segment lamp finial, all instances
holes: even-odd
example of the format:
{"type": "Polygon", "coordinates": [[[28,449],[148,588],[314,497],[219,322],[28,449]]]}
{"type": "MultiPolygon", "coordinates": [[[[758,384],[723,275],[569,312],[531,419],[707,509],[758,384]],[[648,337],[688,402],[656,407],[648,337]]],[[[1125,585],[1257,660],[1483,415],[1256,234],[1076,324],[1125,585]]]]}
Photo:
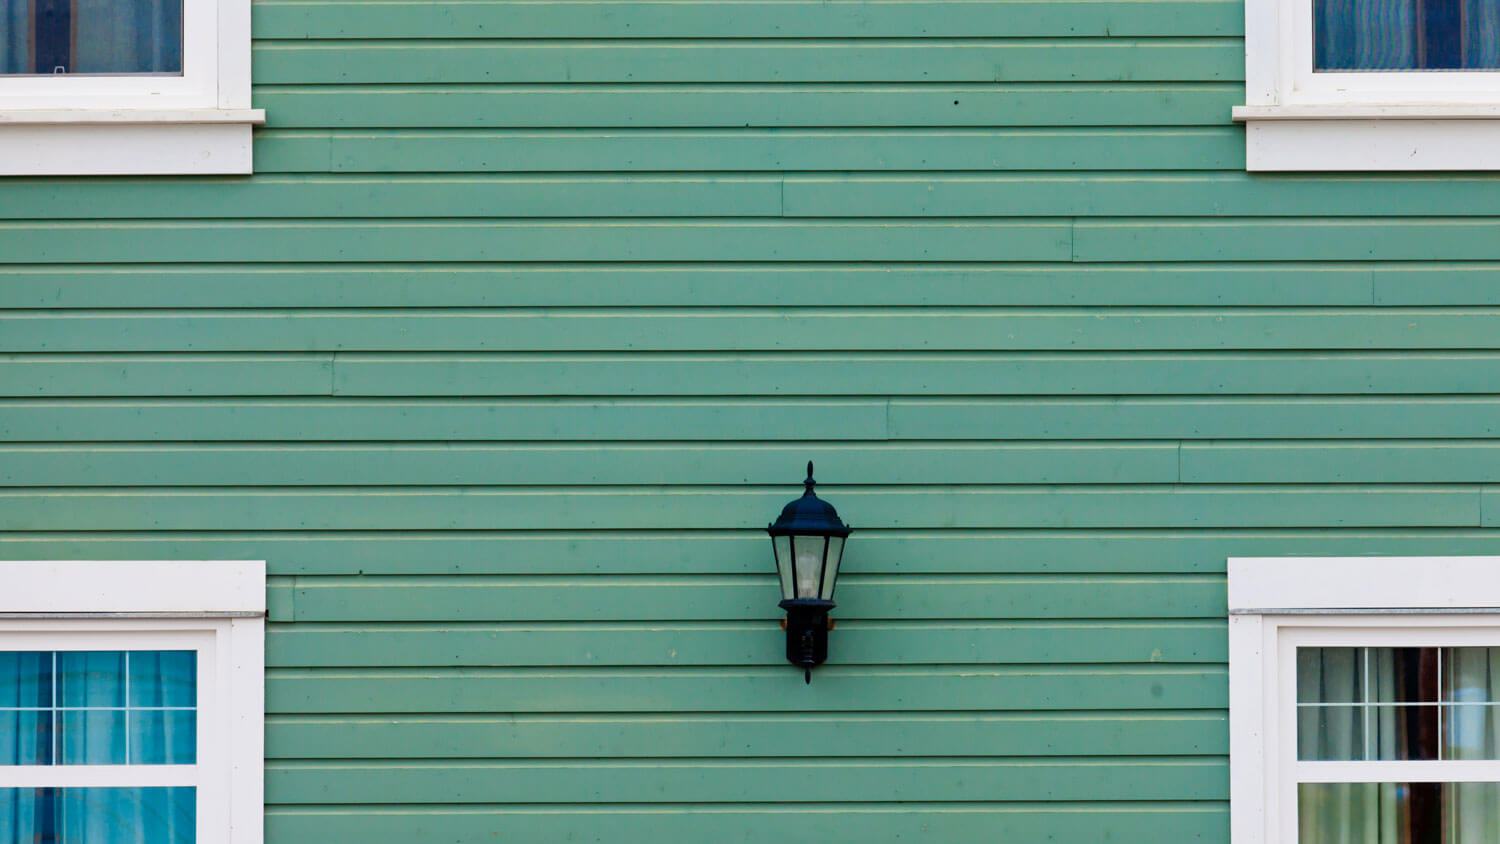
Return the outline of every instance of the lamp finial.
{"type": "Polygon", "coordinates": [[[807,465],[807,477],[804,482],[805,486],[805,495],[812,495],[814,486],[816,482],[813,476],[813,462],[809,461],[807,465]]]}

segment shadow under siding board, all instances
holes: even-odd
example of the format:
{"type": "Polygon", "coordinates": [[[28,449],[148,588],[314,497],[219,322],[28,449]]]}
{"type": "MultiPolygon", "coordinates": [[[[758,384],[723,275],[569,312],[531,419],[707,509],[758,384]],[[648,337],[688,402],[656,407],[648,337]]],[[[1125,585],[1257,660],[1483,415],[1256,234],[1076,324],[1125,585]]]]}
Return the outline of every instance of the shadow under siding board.
{"type": "Polygon", "coordinates": [[[975,713],[717,713],[710,715],[655,713],[644,715],[572,714],[324,716],[272,715],[267,718],[267,759],[454,758],[521,758],[804,757],[811,746],[823,757],[1104,756],[1227,756],[1228,721],[1225,711],[1185,710],[1166,712],[1134,710],[1113,712],[975,713]]]}
{"type": "MultiPolygon", "coordinates": [[[[1140,306],[1297,307],[1370,305],[1372,267],[1359,264],[1175,264],[1135,265],[1004,263],[923,264],[901,263],[774,263],[723,264],[697,263],[494,264],[169,264],[0,266],[0,307],[20,309],[173,308],[295,308],[394,307],[420,301],[431,307],[743,307],[1140,306]]],[[[1414,284],[1440,273],[1465,277],[1475,288],[1500,283],[1500,267],[1447,264],[1424,271],[1414,284]]]]}
{"type": "Polygon", "coordinates": [[[1147,4],[1112,0],[964,0],[960,2],[850,2],[846,0],[709,0],[697,2],[570,2],[548,3],[470,2],[386,2],[376,7],[337,0],[318,2],[259,2],[252,7],[255,37],[272,39],[507,38],[815,38],[848,37],[942,38],[1080,36],[1236,36],[1243,32],[1243,7],[1227,0],[1164,0],[1147,4]]]}
{"type": "Polygon", "coordinates": [[[542,841],[551,839],[708,841],[721,837],[726,827],[744,832],[737,838],[745,844],[777,844],[788,840],[871,841],[926,837],[958,844],[994,842],[997,828],[1022,841],[1077,841],[1103,837],[1117,841],[1219,840],[1228,824],[1228,807],[1222,802],[1161,803],[1121,806],[1115,803],[1033,804],[978,803],[881,805],[877,804],[815,804],[805,808],[737,806],[726,807],[665,804],[657,807],[567,806],[392,808],[372,807],[267,808],[266,829],[267,839],[353,844],[375,841],[422,840],[436,827],[460,841],[478,841],[501,828],[517,840],[542,841]]]}
{"type": "Polygon", "coordinates": [[[489,804],[500,793],[511,803],[656,803],[666,795],[680,803],[775,803],[781,806],[829,802],[985,801],[1003,793],[1008,801],[1066,801],[1225,800],[1228,796],[1228,761],[1198,758],[1170,759],[969,760],[951,757],[908,761],[769,759],[621,762],[617,761],[497,762],[465,763],[446,760],[422,764],[332,763],[315,767],[271,763],[266,773],[268,804],[489,804]]]}
{"type": "Polygon", "coordinates": [[[1016,709],[1030,711],[1127,709],[1143,710],[1222,709],[1227,705],[1227,669],[1223,666],[1024,666],[948,668],[820,666],[818,689],[794,689],[790,681],[804,679],[788,666],[762,668],[522,669],[268,669],[266,710],[268,714],[444,713],[649,712],[944,711],[1016,709]]]}
{"type": "Polygon", "coordinates": [[[846,351],[879,348],[888,351],[1091,351],[1496,349],[1500,344],[1500,310],[1363,309],[1149,309],[915,309],[873,308],[809,311],[781,309],[506,309],[228,310],[88,312],[34,311],[0,313],[0,352],[45,349],[52,352],[315,352],[319,351],[592,352],[846,351]]]}
{"type": "Polygon", "coordinates": [[[1222,126],[1232,105],[1244,102],[1243,86],[1237,83],[1078,83],[944,84],[924,85],[745,85],[725,86],[647,85],[353,86],[263,86],[257,90],[257,105],[266,109],[270,128],[603,128],[1027,126],[1222,126]]]}
{"type": "Polygon", "coordinates": [[[258,41],[253,54],[256,84],[655,83],[891,83],[1119,81],[1235,81],[1244,77],[1243,43],[1240,39],[1136,38],[982,39],[872,39],[864,38],[637,41],[625,40],[595,41],[572,38],[542,40],[299,40],[258,41]]]}
{"type": "Polygon", "coordinates": [[[577,262],[748,261],[1067,261],[1071,255],[1071,223],[1066,221],[754,220],[571,220],[567,221],[457,220],[341,221],[217,221],[0,223],[0,263],[229,262],[393,262],[442,261],[577,262]]]}
{"type": "MultiPolygon", "coordinates": [[[[783,664],[785,636],[775,621],[529,623],[358,623],[273,625],[267,637],[267,661],[272,667],[369,666],[405,667],[514,666],[775,666],[783,664]]],[[[1032,663],[1219,663],[1227,660],[1225,624],[1221,619],[1194,621],[864,621],[841,616],[838,626],[838,651],[840,664],[962,665],[1032,663]]]]}
{"type": "Polygon", "coordinates": [[[1200,170],[1244,170],[1244,136],[1232,127],[1205,127],[1116,129],[1111,127],[994,129],[904,128],[870,129],[628,129],[606,130],[568,129],[510,130],[463,129],[341,130],[263,130],[255,134],[255,165],[258,173],[293,172],[399,173],[404,172],[705,172],[783,171],[1200,170]]]}
{"type": "MultiPolygon", "coordinates": [[[[764,529],[765,517],[786,502],[786,488],[483,488],[272,488],[249,489],[45,490],[0,493],[0,531],[259,530],[573,530],[764,529]]],[[[839,511],[854,524],[876,524],[891,528],[1109,528],[1480,527],[1480,488],[1459,486],[1300,486],[1220,487],[1163,485],[1114,487],[836,488],[839,511]]]]}
{"type": "MultiPolygon", "coordinates": [[[[472,575],[449,578],[299,578],[293,591],[293,614],[297,622],[461,621],[568,621],[583,618],[606,621],[763,620],[774,626],[777,615],[774,575],[761,578],[698,576],[480,578],[472,575]]],[[[1218,574],[1140,575],[987,575],[941,576],[845,574],[838,583],[839,616],[842,620],[1220,618],[1225,612],[1224,581],[1218,574]]]]}

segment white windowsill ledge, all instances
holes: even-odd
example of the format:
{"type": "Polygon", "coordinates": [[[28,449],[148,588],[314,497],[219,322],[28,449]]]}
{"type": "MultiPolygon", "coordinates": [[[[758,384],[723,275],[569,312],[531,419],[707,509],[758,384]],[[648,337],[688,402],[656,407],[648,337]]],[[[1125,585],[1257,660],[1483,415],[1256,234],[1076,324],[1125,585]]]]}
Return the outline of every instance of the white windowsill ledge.
{"type": "Polygon", "coordinates": [[[1233,109],[1233,119],[1247,125],[1247,169],[1251,171],[1373,171],[1500,170],[1500,106],[1467,104],[1239,106],[1233,109]]]}
{"type": "Polygon", "coordinates": [[[34,110],[0,110],[0,176],[95,175],[174,175],[249,174],[252,170],[251,129],[266,122],[263,109],[156,109],[72,110],[38,109],[34,110]]]}

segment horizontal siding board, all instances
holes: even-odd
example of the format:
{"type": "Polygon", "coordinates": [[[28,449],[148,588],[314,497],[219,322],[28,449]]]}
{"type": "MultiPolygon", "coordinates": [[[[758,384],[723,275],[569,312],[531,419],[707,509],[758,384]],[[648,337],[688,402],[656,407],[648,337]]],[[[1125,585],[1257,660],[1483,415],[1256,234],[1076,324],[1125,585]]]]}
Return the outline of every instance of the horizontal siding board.
{"type": "Polygon", "coordinates": [[[879,37],[965,38],[979,36],[1030,37],[1053,36],[1232,35],[1242,33],[1243,17],[1239,5],[1221,0],[1167,0],[1149,3],[1115,0],[976,0],[938,3],[915,0],[904,2],[742,0],[695,2],[618,2],[594,0],[559,2],[388,2],[376,11],[345,0],[318,2],[259,2],[254,5],[253,29],[258,38],[292,39],[481,38],[772,38],[879,37]]]}
{"type": "Polygon", "coordinates": [[[1443,482],[1492,483],[1500,481],[1500,442],[1412,442],[1366,441],[1355,443],[1183,443],[1181,455],[1182,482],[1191,483],[1360,483],[1443,482]]]}
{"type": "Polygon", "coordinates": [[[277,808],[266,813],[267,839],[352,844],[356,842],[425,840],[440,835],[460,841],[485,840],[500,829],[517,840],[540,841],[560,837],[564,840],[715,840],[731,829],[744,844],[776,843],[805,837],[809,840],[885,840],[925,836],[948,842],[993,842],[998,828],[1017,840],[1040,841],[1122,840],[1217,840],[1227,833],[1227,805],[1208,802],[1143,806],[1018,804],[1014,806],[963,803],[939,808],[929,804],[859,805],[799,809],[779,806],[693,807],[666,805],[654,809],[569,806],[549,809],[387,809],[373,805],[353,812],[344,807],[299,811],[277,808]]]}
{"type": "MultiPolygon", "coordinates": [[[[216,531],[203,533],[135,532],[0,533],[0,560],[127,559],[265,559],[274,575],[358,575],[611,574],[616,575],[771,574],[773,563],[767,538],[755,531],[666,533],[645,531],[536,534],[493,531],[250,532],[216,531]]],[[[1113,530],[1081,529],[986,531],[861,529],[842,564],[847,574],[1148,573],[1222,573],[1228,557],[1281,556],[1492,555],[1499,533],[1479,529],[1363,529],[1113,530]]],[[[291,583],[282,581],[286,601],[291,601],[291,583]]]]}
{"type": "MultiPolygon", "coordinates": [[[[773,627],[778,616],[776,578],[769,572],[762,578],[727,577],[667,578],[548,577],[503,579],[468,577],[427,579],[328,579],[298,578],[294,587],[293,614],[296,621],[562,621],[587,618],[604,621],[737,620],[762,619],[773,627]]],[[[1210,618],[1225,613],[1224,581],[1219,575],[1089,576],[958,576],[938,577],[859,575],[848,573],[838,583],[836,617],[853,619],[1210,618]]]]}
{"type": "Polygon", "coordinates": [[[0,400],[0,436],[9,441],[85,441],[103,437],[122,440],[239,440],[243,441],[332,440],[651,440],[668,434],[675,439],[739,440],[802,440],[811,430],[852,440],[881,440],[886,436],[886,403],[878,400],[764,400],[697,403],[689,401],[490,401],[466,399],[443,401],[317,399],[317,400],[256,399],[104,401],[85,399],[52,402],[0,400]]]}
{"type": "Polygon", "coordinates": [[[266,772],[267,802],[280,805],[323,804],[465,804],[494,802],[500,795],[506,803],[656,803],[668,794],[675,803],[760,803],[986,801],[1002,794],[1007,801],[1076,801],[1227,800],[1228,764],[1217,759],[1069,760],[962,760],[949,758],[918,761],[871,760],[867,761],[766,760],[623,763],[432,763],[300,765],[272,764],[266,772]]]}
{"type": "Polygon", "coordinates": [[[55,311],[0,311],[0,351],[101,352],[236,351],[489,351],[514,352],[625,351],[836,351],[877,347],[890,351],[1086,351],[1500,349],[1500,310],[1371,309],[1204,310],[1077,309],[1062,311],[967,309],[954,310],[889,308],[809,312],[776,309],[671,311],[634,308],[617,310],[393,309],[347,311],[229,310],[97,312],[55,311]]]}
{"type": "Polygon", "coordinates": [[[700,86],[672,85],[568,85],[426,86],[261,86],[254,103],[267,111],[267,125],[276,128],[491,128],[841,127],[1204,126],[1224,124],[1232,106],[1243,101],[1242,86],[1232,83],[1119,84],[1099,83],[982,84],[937,83],[925,85],[851,85],[845,86],[775,85],[700,86]]]}
{"type": "Polygon", "coordinates": [[[746,38],[723,41],[458,40],[300,41],[259,41],[254,52],[255,81],[264,84],[643,83],[824,82],[1159,81],[1239,80],[1243,75],[1243,45],[1238,39],[1134,39],[1118,38],[973,40],[872,39],[756,40],[746,38]]]}
{"type": "Polygon", "coordinates": [[[1222,709],[1227,703],[1227,675],[1223,666],[1125,666],[969,667],[960,672],[937,668],[856,667],[831,664],[821,667],[815,688],[804,686],[800,673],[786,666],[770,668],[560,669],[267,669],[267,712],[281,714],[346,713],[622,712],[867,711],[953,711],[1011,709],[1034,711],[1112,709],[1222,709]],[[793,682],[804,687],[795,695],[786,691],[793,682]]]}
{"type": "Polygon", "coordinates": [[[48,396],[223,395],[266,396],[289,395],[328,395],[332,390],[333,356],[252,354],[227,357],[199,356],[189,359],[170,355],[109,358],[59,355],[0,355],[0,396],[48,396]]]}
{"type": "MultiPolygon", "coordinates": [[[[102,265],[0,266],[0,306],[16,309],[330,307],[397,307],[419,302],[428,307],[562,307],[1093,306],[1357,306],[1371,304],[1371,268],[1359,265],[1197,265],[1165,264],[1141,266],[1034,264],[694,264],[497,265],[493,264],[349,265],[102,265]]],[[[1500,268],[1460,266],[1433,268],[1426,276],[1448,273],[1473,279],[1476,287],[1500,282],[1500,268]]]]}
{"type": "Polygon", "coordinates": [[[1054,221],[828,221],[568,221],[564,222],[411,220],[383,221],[337,221],[0,223],[0,263],[42,263],[59,260],[81,263],[256,261],[287,262],[318,261],[809,261],[832,260],[918,261],[1067,261],[1071,247],[1071,225],[1054,221]]]}
{"type": "Polygon", "coordinates": [[[104,446],[0,447],[0,486],[27,487],[63,486],[404,485],[528,484],[544,477],[552,485],[714,484],[728,481],[768,485],[795,479],[800,463],[812,455],[823,473],[844,483],[886,483],[898,479],[905,484],[992,483],[1001,478],[1008,483],[1165,483],[1177,480],[1177,446],[1173,443],[907,445],[902,446],[806,444],[779,446],[573,446],[548,448],[517,444],[445,445],[288,446],[104,446]]]}
{"type": "Polygon", "coordinates": [[[421,130],[268,130],[256,133],[254,154],[257,172],[329,172],[378,173],[429,172],[598,172],[890,170],[986,171],[1001,170],[1208,170],[1244,168],[1244,136],[1231,127],[1165,128],[990,129],[914,128],[811,130],[724,129],[720,130],[421,130]]]}
{"type": "MultiPolygon", "coordinates": [[[[391,530],[761,529],[786,500],[786,489],[610,488],[543,492],[532,488],[373,488],[354,491],[326,488],[52,490],[0,492],[0,530],[391,530]]],[[[1329,487],[1077,487],[910,488],[877,490],[838,487],[835,495],[843,517],[855,526],[996,528],[1001,527],[1479,527],[1479,488],[1433,486],[1329,487]]]]}
{"type": "MultiPolygon", "coordinates": [[[[138,218],[146,207],[157,218],[605,218],[636,217],[957,218],[1107,216],[1261,217],[1444,214],[1486,216],[1500,214],[1496,179],[1482,177],[1439,179],[1405,177],[1365,179],[1305,177],[1296,183],[1296,201],[1287,200],[1287,182],[1240,174],[1111,172],[886,176],[856,175],[826,176],[760,174],[670,175],[496,175],[487,173],[436,175],[273,175],[253,180],[206,180],[189,183],[137,180],[15,180],[15,190],[0,194],[0,220],[138,218]]],[[[1227,250],[1248,227],[1269,226],[1274,235],[1277,223],[1247,220],[1226,223],[1227,229],[1186,222],[1198,242],[1220,239],[1227,250]]],[[[1453,238],[1492,222],[1424,221],[1423,227],[1453,238]]],[[[1346,238],[1357,236],[1360,221],[1321,221],[1346,238]]],[[[1114,232],[1090,221],[1087,229],[1096,240],[1114,232]]],[[[1436,259],[1442,255],[1421,254],[1401,257],[1436,259]]],[[[1300,251],[1288,259],[1315,260],[1300,251]]]]}
{"type": "MultiPolygon", "coordinates": [[[[348,396],[537,395],[1064,395],[1179,394],[1257,395],[1306,394],[1492,393],[1500,382],[1500,355],[1485,353],[1182,353],[1079,353],[988,353],[916,354],[564,355],[537,357],[514,355],[409,355],[348,354],[340,357],[334,373],[334,393],[348,396]]],[[[172,377],[141,381],[139,394],[172,395],[178,389],[172,377]]],[[[67,388],[67,370],[57,364],[57,394],[67,388]]],[[[115,359],[110,373],[126,369],[115,359]]],[[[94,367],[77,365],[86,374],[94,367]]]]}
{"type": "Polygon", "coordinates": [[[289,395],[392,396],[821,396],[1138,395],[1198,393],[1207,395],[1491,393],[1500,381],[1500,354],[1472,352],[1350,353],[1078,353],[814,354],[523,354],[405,355],[365,353],[326,354],[0,355],[0,396],[86,396],[289,395]]]}
{"type": "Polygon", "coordinates": [[[538,758],[786,757],[811,758],[946,756],[1093,756],[1228,755],[1228,726],[1225,712],[1196,710],[1175,712],[929,713],[754,713],[611,715],[345,716],[269,716],[267,723],[267,759],[474,758],[538,758]]]}
{"type": "MultiPolygon", "coordinates": [[[[1090,175],[1039,173],[1012,175],[922,173],[882,176],[828,174],[787,176],[784,188],[785,214],[790,217],[902,216],[968,217],[1049,215],[1103,217],[1160,216],[1226,217],[1337,216],[1495,215],[1500,212],[1500,181],[1483,175],[1432,177],[1389,176],[1341,177],[1297,174],[1268,179],[1264,173],[1158,174],[1139,172],[1090,175]]],[[[1113,232],[1106,221],[1090,221],[1086,229],[1096,238],[1113,232]]],[[[1193,222],[1189,230],[1204,240],[1217,236],[1207,227],[1193,222]]],[[[1283,229],[1273,229],[1266,237],[1281,239],[1283,229]]],[[[1339,221],[1319,221],[1337,227],[1339,221]]]]}
{"type": "Polygon", "coordinates": [[[1448,263],[1432,265],[1390,263],[1376,268],[1372,274],[1372,303],[1383,306],[1444,304],[1480,306],[1500,302],[1500,285],[1495,284],[1497,267],[1473,263],[1448,263]]]}
{"type": "MultiPolygon", "coordinates": [[[[272,627],[267,642],[267,662],[274,667],[558,666],[779,665],[784,661],[785,635],[774,622],[655,623],[627,625],[598,623],[459,625],[447,621],[428,624],[321,625],[308,623],[272,627]]],[[[837,660],[846,665],[1151,662],[1168,663],[1224,662],[1227,658],[1223,621],[1061,622],[892,623],[851,620],[838,611],[837,660]]]]}
{"type": "Polygon", "coordinates": [[[1324,439],[1490,437],[1500,433],[1500,400],[1484,397],[1445,396],[1383,397],[1311,396],[1302,398],[1268,397],[1011,400],[892,400],[889,410],[890,437],[898,439],[970,439],[1004,432],[1007,437],[1081,439],[1130,437],[1271,439],[1306,438],[1324,439]]]}
{"type": "Polygon", "coordinates": [[[1500,221],[1492,219],[1432,218],[1393,219],[1385,218],[1355,219],[1308,218],[1207,221],[1148,221],[1080,220],[1074,228],[1074,261],[1283,261],[1310,260],[1451,261],[1500,259],[1500,221]]]}
{"type": "Polygon", "coordinates": [[[841,441],[886,440],[1086,440],[1450,438],[1488,438],[1500,431],[1500,399],[1484,396],[1436,396],[1176,397],[1153,398],[873,399],[634,399],[232,399],[0,399],[0,439],[11,442],[208,441],[389,441],[510,440],[610,442],[663,440],[708,442],[804,440],[810,431],[841,441]]]}
{"type": "Polygon", "coordinates": [[[774,217],[780,215],[780,178],[771,176],[543,176],[505,177],[471,176],[322,177],[274,176],[252,179],[211,179],[188,182],[126,179],[14,180],[0,196],[0,220],[137,218],[147,208],[155,218],[299,218],[698,217],[774,217]]]}

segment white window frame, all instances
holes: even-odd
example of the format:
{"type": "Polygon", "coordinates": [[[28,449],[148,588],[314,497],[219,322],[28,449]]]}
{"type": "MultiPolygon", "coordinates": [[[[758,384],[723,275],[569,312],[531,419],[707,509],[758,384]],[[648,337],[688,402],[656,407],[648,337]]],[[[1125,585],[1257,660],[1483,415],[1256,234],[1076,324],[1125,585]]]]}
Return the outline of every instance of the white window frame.
{"type": "Polygon", "coordinates": [[[1231,844],[1287,844],[1297,841],[1297,784],[1301,782],[1451,782],[1500,781],[1500,761],[1305,762],[1296,760],[1296,646],[1500,646],[1500,557],[1411,557],[1405,558],[1232,558],[1228,560],[1231,844]]]}
{"type": "Polygon", "coordinates": [[[1247,169],[1254,171],[1399,171],[1500,169],[1500,72],[1460,71],[1313,73],[1313,0],[1246,0],[1246,105],[1233,110],[1233,118],[1247,125],[1247,169]]]}
{"type": "Polygon", "coordinates": [[[250,173],[252,169],[251,128],[265,122],[264,111],[251,108],[250,41],[250,0],[184,0],[183,71],[182,75],[54,76],[0,75],[0,175],[70,175],[205,174],[250,173]]]}
{"type": "Polygon", "coordinates": [[[196,786],[196,844],[263,844],[265,569],[263,561],[39,562],[0,562],[0,650],[195,650],[198,656],[197,757],[193,765],[0,765],[0,787],[155,786],[196,786]]]}

